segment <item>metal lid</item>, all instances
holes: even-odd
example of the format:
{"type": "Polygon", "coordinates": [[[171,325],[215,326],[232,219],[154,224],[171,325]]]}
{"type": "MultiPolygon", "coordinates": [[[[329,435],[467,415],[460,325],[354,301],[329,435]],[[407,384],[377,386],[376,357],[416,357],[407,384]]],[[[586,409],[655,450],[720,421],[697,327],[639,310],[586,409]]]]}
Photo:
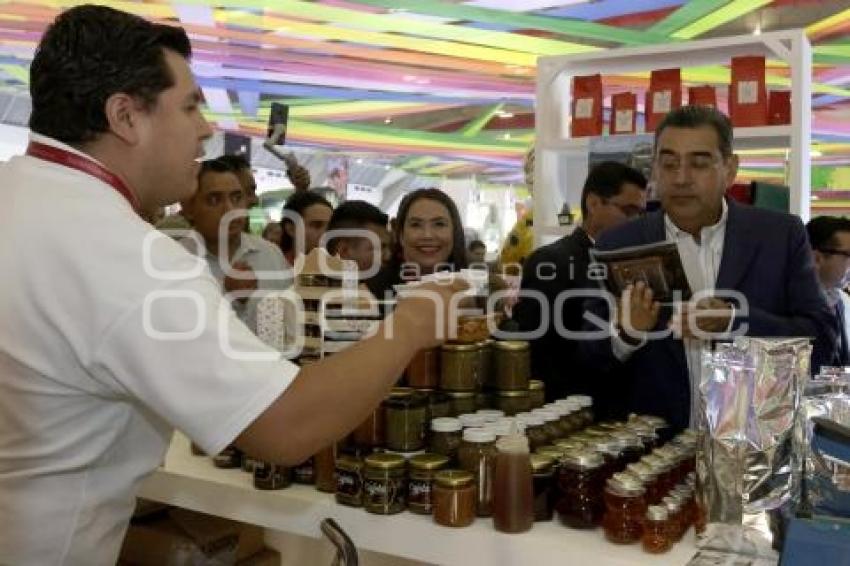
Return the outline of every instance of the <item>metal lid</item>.
{"type": "Polygon", "coordinates": [[[408,461],[411,468],[419,470],[437,470],[443,468],[449,464],[449,457],[443,455],[431,453],[422,453],[411,457],[408,461]]]}
{"type": "Polygon", "coordinates": [[[604,431],[608,432],[612,432],[624,430],[627,424],[622,422],[616,421],[606,421],[597,424],[593,428],[604,431]]]}
{"type": "Polygon", "coordinates": [[[542,409],[547,410],[554,413],[560,417],[563,417],[571,413],[566,407],[553,404],[547,404],[542,407],[542,409]]]}
{"type": "Polygon", "coordinates": [[[598,438],[589,443],[590,448],[598,452],[608,454],[620,454],[620,447],[616,440],[609,438],[598,438]]]}
{"type": "Polygon", "coordinates": [[[529,390],[514,390],[510,391],[506,390],[502,390],[498,392],[498,397],[511,397],[509,398],[518,397],[529,397],[529,390]]]}
{"type": "Polygon", "coordinates": [[[489,421],[494,421],[505,416],[504,411],[493,409],[479,409],[475,413],[484,417],[489,421]]]}
{"type": "Polygon", "coordinates": [[[667,508],[664,506],[656,505],[652,505],[647,508],[646,519],[653,521],[666,521],[669,516],[667,508]]]}
{"type": "Polygon", "coordinates": [[[638,477],[642,482],[647,483],[653,481],[658,475],[658,470],[657,470],[646,464],[641,462],[627,464],[626,471],[638,477]]]}
{"type": "Polygon", "coordinates": [[[364,464],[362,460],[350,455],[342,455],[336,459],[336,468],[347,471],[358,472],[361,470],[364,464]]]}
{"type": "Polygon", "coordinates": [[[444,343],[441,347],[443,351],[462,352],[472,352],[480,349],[482,347],[478,344],[474,343],[444,343]]]}
{"type": "Polygon", "coordinates": [[[640,461],[659,471],[667,471],[670,467],[669,463],[665,459],[653,454],[651,454],[642,457],[640,461]]]}
{"type": "Polygon", "coordinates": [[[537,453],[531,455],[530,459],[533,472],[538,473],[548,473],[553,471],[556,459],[546,455],[537,453]]]}
{"type": "Polygon", "coordinates": [[[583,408],[590,407],[593,405],[593,401],[592,397],[584,395],[571,395],[566,398],[567,401],[572,401],[576,402],[579,406],[583,408]]]}
{"type": "Polygon", "coordinates": [[[463,433],[463,441],[473,443],[493,443],[496,439],[495,433],[489,430],[481,428],[466,428],[463,433]]]}
{"type": "Polygon", "coordinates": [[[616,431],[611,434],[612,438],[618,442],[621,447],[626,448],[636,448],[643,449],[643,444],[639,436],[626,431],[616,431]]]}
{"type": "Polygon", "coordinates": [[[484,426],[487,422],[487,418],[482,415],[470,413],[466,413],[458,416],[457,418],[464,428],[480,427],[484,426]]]}
{"type": "Polygon", "coordinates": [[[536,409],[532,411],[532,415],[536,415],[541,418],[542,418],[544,422],[552,422],[560,420],[559,415],[551,411],[540,409],[536,409]]]}
{"type": "Polygon", "coordinates": [[[564,452],[561,461],[562,465],[566,466],[572,469],[583,470],[590,470],[600,468],[604,463],[604,458],[599,454],[589,450],[571,450],[564,452]]]}
{"type": "Polygon", "coordinates": [[[399,454],[389,453],[373,453],[364,459],[366,466],[382,469],[393,469],[405,467],[406,462],[405,458],[399,454]]]}
{"type": "Polygon", "coordinates": [[[463,427],[462,423],[458,418],[444,417],[436,418],[431,421],[431,430],[435,432],[441,432],[445,433],[461,431],[463,427]]]}
{"type": "Polygon", "coordinates": [[[442,487],[456,488],[465,486],[471,484],[474,480],[474,475],[468,471],[458,470],[443,470],[436,473],[434,477],[434,480],[436,484],[442,487]]]}
{"type": "Polygon", "coordinates": [[[586,429],[580,433],[590,438],[606,438],[606,439],[610,437],[609,433],[604,431],[598,430],[594,430],[586,429]]]}
{"type": "Polygon", "coordinates": [[[532,391],[541,390],[545,390],[545,385],[543,381],[539,380],[530,380],[529,383],[529,390],[532,391]]]}
{"type": "Polygon", "coordinates": [[[414,388],[406,387],[394,387],[390,392],[389,398],[393,398],[404,397],[411,395],[416,391],[414,388]]]}
{"type": "Polygon", "coordinates": [[[443,392],[451,399],[465,399],[474,398],[476,394],[475,392],[463,391],[465,392],[449,391],[443,392]]]}
{"type": "Polygon", "coordinates": [[[528,427],[543,426],[544,420],[539,415],[527,414],[529,415],[521,416],[517,415],[516,420],[523,423],[528,427]]]}
{"type": "Polygon", "coordinates": [[[529,349],[529,343],[526,341],[495,341],[492,346],[497,349],[501,350],[510,351],[521,351],[529,349]]]}
{"type": "Polygon", "coordinates": [[[682,504],[682,500],[677,496],[670,495],[663,497],[662,501],[667,510],[669,514],[674,514],[681,510],[682,504]]]}
{"type": "Polygon", "coordinates": [[[640,480],[635,476],[629,473],[622,472],[615,474],[606,481],[606,489],[618,495],[629,497],[635,497],[645,494],[645,489],[640,480]]]}
{"type": "Polygon", "coordinates": [[[555,446],[565,451],[568,450],[581,450],[586,447],[586,443],[572,438],[564,438],[560,439],[557,439],[554,443],[555,446]]]}

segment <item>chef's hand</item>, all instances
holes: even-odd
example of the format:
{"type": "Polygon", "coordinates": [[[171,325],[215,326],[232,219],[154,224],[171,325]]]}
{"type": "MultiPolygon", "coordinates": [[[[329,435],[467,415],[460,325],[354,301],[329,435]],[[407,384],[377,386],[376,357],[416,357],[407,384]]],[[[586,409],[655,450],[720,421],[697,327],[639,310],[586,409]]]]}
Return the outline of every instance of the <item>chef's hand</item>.
{"type": "Polygon", "coordinates": [[[731,324],[734,311],[730,303],[714,297],[707,297],[695,302],[683,303],[678,312],[674,313],[669,325],[676,337],[707,339],[712,337],[707,335],[724,334],[731,324]]]}
{"type": "Polygon", "coordinates": [[[469,289],[468,284],[459,278],[454,278],[449,282],[430,282],[419,285],[400,296],[392,317],[395,331],[412,341],[417,350],[431,348],[439,345],[450,335],[449,330],[453,330],[457,324],[458,305],[456,299],[452,308],[453,297],[469,289]]]}
{"type": "Polygon", "coordinates": [[[642,280],[634,284],[630,284],[624,290],[618,302],[618,324],[627,335],[636,339],[640,338],[642,334],[653,329],[657,323],[660,309],[660,305],[653,297],[653,291],[642,280]]]}

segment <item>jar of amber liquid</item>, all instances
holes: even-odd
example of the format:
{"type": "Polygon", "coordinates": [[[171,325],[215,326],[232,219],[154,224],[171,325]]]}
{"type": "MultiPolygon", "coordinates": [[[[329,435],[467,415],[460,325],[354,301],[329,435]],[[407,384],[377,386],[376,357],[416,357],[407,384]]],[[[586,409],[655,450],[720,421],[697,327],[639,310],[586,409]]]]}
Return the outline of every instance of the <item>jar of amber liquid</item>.
{"type": "Polygon", "coordinates": [[[486,388],[495,388],[494,364],[493,357],[493,346],[494,340],[489,339],[479,343],[479,347],[478,382],[478,390],[486,388]]]}
{"type": "Polygon", "coordinates": [[[444,455],[429,453],[422,453],[411,457],[408,462],[409,476],[407,494],[407,504],[410,511],[419,514],[431,514],[433,509],[433,488],[435,476],[438,472],[449,465],[449,459],[444,455]]]}
{"type": "Polygon", "coordinates": [[[642,546],[647,553],[658,554],[669,551],[672,547],[673,542],[670,537],[670,523],[667,509],[663,506],[649,506],[646,513],[645,520],[643,525],[642,546]]]}
{"type": "Polygon", "coordinates": [[[427,420],[427,396],[416,391],[403,395],[393,395],[383,403],[385,422],[385,445],[387,449],[400,452],[411,452],[423,449],[425,444],[425,435],[427,420]]]}
{"type": "Polygon", "coordinates": [[[436,348],[420,350],[413,358],[408,365],[405,371],[406,382],[409,387],[434,389],[438,386],[440,378],[440,350],[436,348]]]}
{"type": "Polygon", "coordinates": [[[605,503],[605,511],[602,522],[606,537],[609,541],[619,544],[628,544],[640,541],[643,533],[643,523],[647,507],[645,500],[645,490],[638,479],[630,474],[618,473],[608,479],[603,496],[605,503]]]}
{"type": "Polygon", "coordinates": [[[404,510],[406,498],[406,461],[402,455],[387,453],[375,453],[365,458],[364,477],[364,507],[368,512],[378,514],[395,514],[404,510]]]}
{"type": "Polygon", "coordinates": [[[449,527],[464,527],[469,525],[473,522],[476,515],[476,490],[474,474],[460,470],[444,470],[436,473],[433,488],[433,515],[435,523],[449,527]]]}
{"type": "Polygon", "coordinates": [[[348,455],[344,455],[337,458],[335,474],[336,482],[335,498],[337,502],[341,504],[355,507],[359,507],[363,505],[363,469],[364,465],[361,459],[348,455]]]}
{"type": "Polygon", "coordinates": [[[458,452],[458,459],[460,468],[473,474],[475,478],[476,488],[476,515],[484,517],[491,516],[492,510],[494,465],[496,454],[496,435],[490,430],[472,428],[464,430],[462,442],[458,452]]]}
{"type": "Polygon", "coordinates": [[[446,392],[449,398],[450,416],[456,417],[462,414],[474,413],[477,409],[475,392],[446,392]]]}
{"type": "Polygon", "coordinates": [[[499,391],[496,400],[496,408],[504,412],[508,416],[513,416],[519,413],[524,412],[529,410],[529,392],[526,390],[520,390],[516,391],[499,391]]]}
{"type": "Polygon", "coordinates": [[[458,449],[461,443],[462,433],[463,427],[460,420],[456,418],[446,417],[431,420],[431,433],[429,439],[429,450],[433,453],[445,456],[452,463],[456,463],[458,449]]]}
{"type": "Polygon", "coordinates": [[[254,487],[263,490],[274,490],[286,488],[291,485],[291,470],[287,467],[266,462],[258,462],[255,466],[253,476],[254,487]]]}
{"type": "Polygon", "coordinates": [[[558,490],[560,497],[556,505],[556,509],[561,522],[570,527],[580,529],[593,529],[601,523],[604,511],[604,504],[602,494],[605,482],[603,466],[604,462],[602,456],[592,451],[569,451],[562,456],[558,479],[558,490]]]}
{"type": "Polygon", "coordinates": [[[493,359],[496,378],[496,388],[501,391],[517,391],[521,390],[527,393],[529,389],[530,373],[530,352],[528,342],[516,341],[494,341],[493,346],[494,355],[493,359]]]}
{"type": "Polygon", "coordinates": [[[330,493],[334,493],[336,489],[336,483],[335,472],[337,455],[336,442],[319,451],[313,458],[315,470],[315,484],[317,490],[330,493]]]}
{"type": "Polygon", "coordinates": [[[653,468],[649,465],[643,462],[632,463],[627,465],[626,471],[639,479],[646,490],[645,498],[648,505],[659,505],[666,493],[661,492],[657,480],[657,470],[653,468]]]}
{"type": "Polygon", "coordinates": [[[683,513],[682,502],[678,496],[674,495],[670,495],[663,498],[662,502],[668,513],[669,538],[675,543],[682,539],[689,526],[683,513]]]}
{"type": "Polygon", "coordinates": [[[555,461],[551,458],[537,454],[532,454],[530,458],[533,476],[533,493],[534,521],[547,521],[552,520],[554,514],[555,496],[555,461]]]}
{"type": "Polygon", "coordinates": [[[529,399],[530,409],[541,408],[546,403],[545,398],[545,385],[543,381],[537,380],[529,380],[529,399]]]}
{"type": "Polygon", "coordinates": [[[478,388],[479,365],[481,358],[479,351],[480,347],[476,344],[443,344],[441,351],[441,366],[440,389],[447,391],[476,392],[478,388]]]}

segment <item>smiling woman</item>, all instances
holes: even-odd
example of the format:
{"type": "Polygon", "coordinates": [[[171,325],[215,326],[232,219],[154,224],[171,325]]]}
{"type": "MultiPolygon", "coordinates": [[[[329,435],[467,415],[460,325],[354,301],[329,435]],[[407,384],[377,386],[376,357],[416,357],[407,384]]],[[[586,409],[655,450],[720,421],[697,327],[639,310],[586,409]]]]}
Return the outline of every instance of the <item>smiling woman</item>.
{"type": "Polygon", "coordinates": [[[457,207],[448,195],[436,188],[415,190],[404,198],[399,208],[397,222],[399,232],[396,257],[402,259],[401,270],[414,270],[420,275],[428,274],[440,269],[459,270],[467,267],[467,262],[462,225],[457,207]]]}

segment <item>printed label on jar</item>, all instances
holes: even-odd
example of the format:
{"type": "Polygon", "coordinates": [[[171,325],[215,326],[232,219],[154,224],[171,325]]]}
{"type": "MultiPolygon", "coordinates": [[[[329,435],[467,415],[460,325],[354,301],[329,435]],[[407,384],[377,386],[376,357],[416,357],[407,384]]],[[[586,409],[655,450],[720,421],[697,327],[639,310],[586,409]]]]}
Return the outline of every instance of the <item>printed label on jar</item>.
{"type": "Polygon", "coordinates": [[[401,481],[392,480],[367,480],[364,482],[365,502],[368,506],[384,506],[389,507],[393,506],[403,498],[402,487],[401,481]]]}
{"type": "Polygon", "coordinates": [[[430,509],[431,503],[432,484],[428,481],[416,480],[410,480],[408,486],[408,505],[412,507],[416,506],[430,509]]]}
{"type": "Polygon", "coordinates": [[[312,463],[306,465],[302,465],[293,469],[293,478],[295,482],[300,483],[313,483],[315,478],[315,472],[312,463]]]}
{"type": "Polygon", "coordinates": [[[254,482],[256,487],[264,489],[279,489],[288,485],[287,471],[286,468],[281,467],[268,463],[259,463],[255,466],[254,473],[254,482]]]}
{"type": "Polygon", "coordinates": [[[361,477],[357,474],[352,472],[336,469],[336,490],[337,494],[351,498],[359,498],[361,495],[361,477]]]}

